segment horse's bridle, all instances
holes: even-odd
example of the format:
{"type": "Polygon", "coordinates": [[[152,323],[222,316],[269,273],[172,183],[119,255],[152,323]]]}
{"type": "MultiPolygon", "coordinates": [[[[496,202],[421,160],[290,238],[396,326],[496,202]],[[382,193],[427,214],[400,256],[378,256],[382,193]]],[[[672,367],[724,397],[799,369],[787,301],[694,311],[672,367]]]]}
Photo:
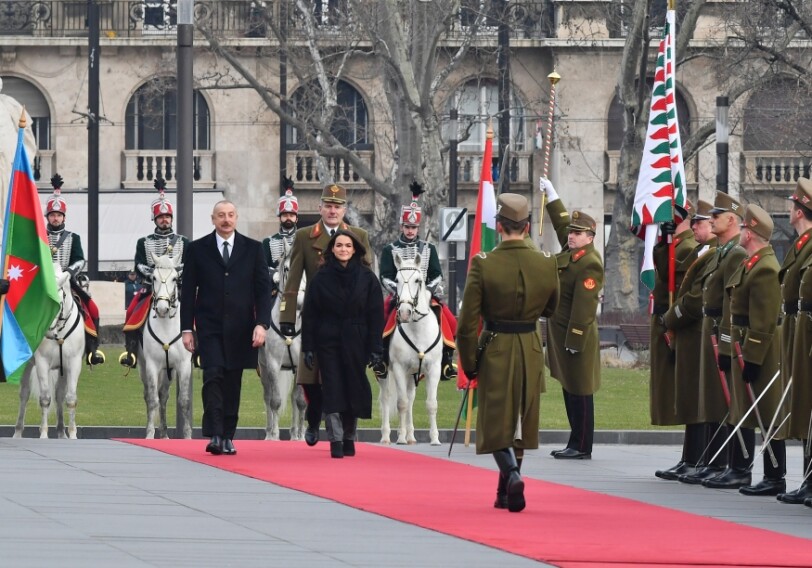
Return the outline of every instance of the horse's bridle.
{"type": "Polygon", "coordinates": [[[57,342],[59,349],[59,363],[60,377],[64,376],[64,369],[63,346],[65,339],[71,335],[75,331],[82,319],[81,310],[77,309],[76,317],[73,323],[66,333],[60,337],[60,333],[64,330],[68,323],[70,312],[66,316],[64,313],[68,295],[60,285],[59,292],[61,296],[60,310],[52,325],[50,326],[46,337],[57,342]]]}
{"type": "MultiPolygon", "coordinates": [[[[415,322],[418,321],[430,313],[430,309],[426,312],[420,312],[417,308],[419,297],[424,287],[418,284],[418,289],[412,294],[412,290],[411,283],[404,279],[404,288],[408,290],[409,296],[407,299],[403,299],[403,294],[398,294],[397,301],[398,304],[406,304],[412,307],[412,316],[411,321],[415,322]],[[416,315],[420,317],[415,317],[416,315]]],[[[417,267],[401,267],[398,271],[398,273],[409,271],[421,271],[421,268],[417,267]]],[[[399,309],[398,311],[397,317],[400,322],[399,309]]]]}
{"type": "Polygon", "coordinates": [[[167,288],[167,282],[169,275],[164,276],[162,271],[172,270],[177,273],[176,269],[158,268],[156,267],[153,272],[153,277],[157,276],[160,281],[160,286],[153,286],[153,296],[152,310],[155,312],[153,317],[158,317],[156,306],[158,301],[163,300],[167,301],[170,307],[169,318],[174,317],[177,309],[177,284],[171,294],[164,293],[160,293],[167,288]]]}

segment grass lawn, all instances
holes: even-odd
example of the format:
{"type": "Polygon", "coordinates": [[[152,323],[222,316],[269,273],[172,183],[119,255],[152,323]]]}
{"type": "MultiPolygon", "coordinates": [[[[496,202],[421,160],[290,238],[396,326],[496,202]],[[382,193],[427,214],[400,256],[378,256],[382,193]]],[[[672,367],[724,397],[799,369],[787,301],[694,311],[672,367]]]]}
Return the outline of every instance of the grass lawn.
{"type": "MultiPolygon", "coordinates": [[[[78,389],[77,426],[145,426],[146,418],[142,384],[136,371],[124,377],[125,369],[117,364],[120,346],[105,345],[103,349],[107,355],[107,363],[90,371],[86,366],[81,376],[78,389]]],[[[602,388],[595,396],[596,430],[652,429],[649,423],[648,369],[627,369],[603,368],[602,388]]],[[[244,375],[240,416],[240,427],[264,427],[266,419],[260,380],[254,371],[246,371],[244,375]]],[[[558,382],[547,376],[547,391],[541,399],[541,428],[568,430],[561,389],[558,382]]],[[[460,401],[460,394],[453,383],[441,381],[438,391],[438,428],[453,428],[460,401]]],[[[0,425],[13,425],[16,421],[19,402],[19,386],[0,382],[0,425]]],[[[428,428],[428,419],[425,407],[425,390],[422,383],[418,388],[415,404],[415,427],[421,429],[428,428]]],[[[194,426],[201,424],[202,405],[200,391],[203,373],[198,369],[194,371],[194,426]]],[[[31,399],[27,405],[26,425],[39,425],[40,415],[38,401],[31,399]]],[[[373,419],[363,421],[358,425],[363,428],[378,428],[380,424],[378,405],[375,401],[373,419]]],[[[173,426],[175,419],[174,391],[168,409],[168,422],[173,426]]],[[[290,425],[290,409],[279,423],[284,429],[290,425]]],[[[378,394],[377,382],[372,379],[373,393],[376,402],[378,394]]],[[[397,427],[395,416],[392,426],[393,430],[397,427]]],[[[52,416],[51,425],[56,421],[52,416]]]]}

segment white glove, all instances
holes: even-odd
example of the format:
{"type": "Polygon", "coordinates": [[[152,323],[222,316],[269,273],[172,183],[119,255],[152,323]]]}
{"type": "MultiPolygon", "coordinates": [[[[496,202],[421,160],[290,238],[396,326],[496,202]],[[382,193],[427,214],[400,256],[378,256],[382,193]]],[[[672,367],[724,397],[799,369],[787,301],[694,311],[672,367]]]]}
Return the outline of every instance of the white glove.
{"type": "Polygon", "coordinates": [[[279,282],[279,275],[278,271],[274,271],[273,275],[272,276],[272,280],[274,284],[278,284],[279,282]]]}
{"type": "Polygon", "coordinates": [[[550,203],[559,199],[559,196],[556,191],[553,185],[549,179],[544,177],[539,177],[539,189],[546,194],[547,198],[547,202],[550,203]]]}

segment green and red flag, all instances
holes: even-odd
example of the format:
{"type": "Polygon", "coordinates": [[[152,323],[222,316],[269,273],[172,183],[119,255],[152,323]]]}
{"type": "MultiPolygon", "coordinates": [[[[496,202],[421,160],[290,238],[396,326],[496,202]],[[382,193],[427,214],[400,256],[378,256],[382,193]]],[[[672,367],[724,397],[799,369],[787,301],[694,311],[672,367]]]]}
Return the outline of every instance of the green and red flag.
{"type": "Polygon", "coordinates": [[[674,70],[675,10],[667,10],[664,36],[660,42],[651,98],[649,120],[635,196],[631,230],[646,241],[640,279],[651,290],[655,282],[653,254],[658,235],[658,223],[675,221],[674,205],[684,206],[686,199],[685,175],[676,104],[674,70]]]}
{"type": "Polygon", "coordinates": [[[57,313],[60,305],[53,264],[38,193],[31,169],[31,165],[23,142],[24,128],[20,127],[18,135],[18,141],[6,207],[2,249],[2,274],[10,283],[9,292],[3,299],[0,339],[5,376],[12,380],[15,373],[31,358],[57,313]]]}
{"type": "MultiPolygon", "coordinates": [[[[469,250],[469,269],[471,260],[475,255],[481,252],[488,252],[494,249],[497,243],[496,222],[496,199],[493,181],[492,168],[493,142],[494,132],[490,126],[488,126],[481,171],[478,197],[471,243],[469,250]]],[[[474,379],[468,388],[468,378],[459,364],[457,384],[459,389],[471,388],[476,389],[476,379],[474,379]]],[[[476,390],[471,393],[474,407],[476,404],[476,390]]]]}

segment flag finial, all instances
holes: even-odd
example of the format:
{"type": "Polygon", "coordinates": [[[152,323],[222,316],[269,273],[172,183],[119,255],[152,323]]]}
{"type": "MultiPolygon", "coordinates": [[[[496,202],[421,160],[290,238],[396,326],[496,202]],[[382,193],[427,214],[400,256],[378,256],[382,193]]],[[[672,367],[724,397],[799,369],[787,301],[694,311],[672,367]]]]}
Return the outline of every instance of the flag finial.
{"type": "Polygon", "coordinates": [[[25,107],[23,106],[21,114],[19,121],[19,128],[25,128],[27,123],[25,107]]]}
{"type": "Polygon", "coordinates": [[[493,139],[494,137],[494,130],[493,130],[491,121],[489,118],[488,127],[486,133],[486,138],[489,139],[493,139]]]}
{"type": "Polygon", "coordinates": [[[560,73],[559,75],[555,69],[547,76],[547,77],[551,84],[555,85],[559,82],[561,78],[560,73]]]}

